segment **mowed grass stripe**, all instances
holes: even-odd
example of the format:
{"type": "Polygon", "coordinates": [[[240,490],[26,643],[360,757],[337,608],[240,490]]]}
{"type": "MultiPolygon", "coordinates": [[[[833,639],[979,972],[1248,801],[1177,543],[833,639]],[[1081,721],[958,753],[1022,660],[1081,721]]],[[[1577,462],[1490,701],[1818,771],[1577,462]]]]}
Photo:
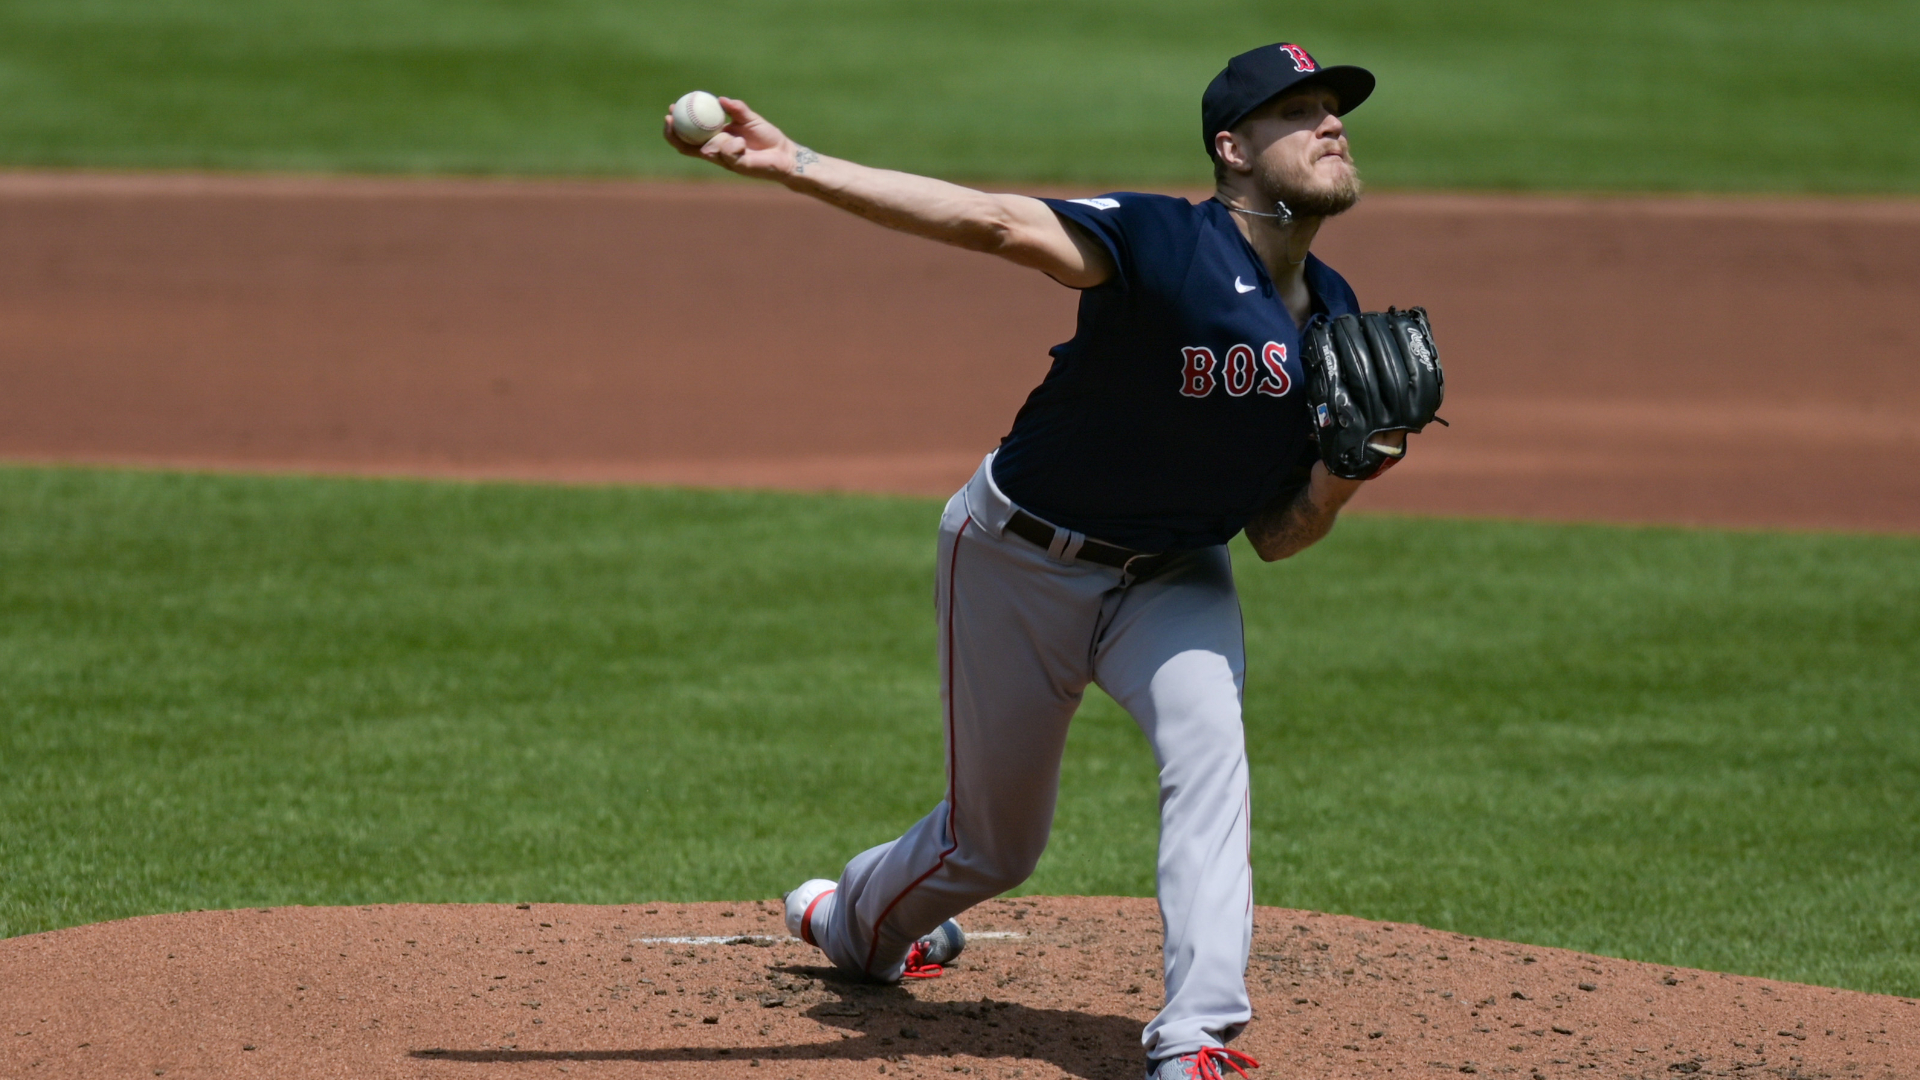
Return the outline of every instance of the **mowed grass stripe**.
{"type": "Polygon", "coordinates": [[[954,178],[1196,185],[1209,178],[1197,126],[1199,93],[1229,55],[1280,39],[1305,43],[1326,63],[1364,63],[1381,75],[1381,92],[1352,118],[1357,156],[1372,182],[1388,186],[1619,190],[1902,192],[1919,191],[1920,7],[1904,0],[1620,0],[1568,6],[1501,0],[1358,0],[1319,6],[1204,0],[1171,5],[1140,0],[984,0],[943,6],[894,0],[715,0],[699,5],[640,4],[629,0],[17,0],[0,6],[0,158],[9,165],[405,172],[716,175],[712,168],[674,156],[656,134],[667,102],[696,87],[745,97],[818,151],[954,178]]]}
{"type": "MultiPolygon", "coordinates": [[[[615,901],[770,896],[891,836],[939,798],[942,772],[930,594],[937,504],[907,499],[4,468],[0,483],[0,934],[184,908],[395,901],[615,901]]],[[[1920,735],[1912,703],[1920,698],[1920,539],[1425,520],[1354,514],[1318,549],[1274,567],[1238,553],[1250,652],[1247,729],[1254,770],[1258,899],[1629,957],[1906,994],[1920,993],[1920,735]]],[[[1150,894],[1156,828],[1154,766],[1130,720],[1094,692],[1071,737],[1055,842],[1026,892],[1150,894]]]]}

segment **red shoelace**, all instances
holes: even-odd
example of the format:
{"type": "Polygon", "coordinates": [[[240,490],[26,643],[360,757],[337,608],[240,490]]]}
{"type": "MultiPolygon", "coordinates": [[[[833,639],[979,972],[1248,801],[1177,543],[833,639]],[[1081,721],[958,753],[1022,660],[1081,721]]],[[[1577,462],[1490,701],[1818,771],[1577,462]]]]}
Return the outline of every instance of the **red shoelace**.
{"type": "Polygon", "coordinates": [[[1187,1066],[1187,1076],[1193,1080],[1223,1080],[1224,1075],[1221,1066],[1225,1065],[1244,1078],[1247,1074],[1243,1065],[1247,1068],[1258,1068],[1260,1063],[1249,1055],[1230,1049],[1205,1047],[1193,1054],[1187,1066]]]}
{"type": "Polygon", "coordinates": [[[943,975],[943,968],[940,964],[926,962],[925,957],[929,949],[925,942],[916,941],[910,949],[902,974],[902,978],[935,978],[943,975]]]}

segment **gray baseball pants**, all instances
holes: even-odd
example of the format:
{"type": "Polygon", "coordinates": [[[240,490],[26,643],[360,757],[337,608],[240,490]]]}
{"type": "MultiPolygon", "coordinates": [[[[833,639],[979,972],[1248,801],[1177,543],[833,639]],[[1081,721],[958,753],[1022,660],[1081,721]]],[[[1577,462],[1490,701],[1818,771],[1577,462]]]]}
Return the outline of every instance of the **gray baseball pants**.
{"type": "Polygon", "coordinates": [[[1142,1035],[1150,1059],[1221,1045],[1239,1032],[1252,1016],[1244,979],[1252,928],[1248,775],[1241,718],[1244,647],[1239,606],[1226,547],[1195,550],[1145,580],[1071,558],[1083,537],[1060,529],[1050,552],[1002,529],[1015,508],[992,482],[990,454],[969,483],[947,503],[941,526],[936,597],[946,734],[947,796],[901,838],[861,853],[848,863],[815,934],[835,964],[883,979],[898,979],[910,944],[948,918],[1018,885],[1032,873],[1048,841],[1068,725],[1088,683],[1097,683],[1133,715],[1158,761],[1161,817],[1157,882],[1164,931],[1165,1005],[1142,1035]]]}

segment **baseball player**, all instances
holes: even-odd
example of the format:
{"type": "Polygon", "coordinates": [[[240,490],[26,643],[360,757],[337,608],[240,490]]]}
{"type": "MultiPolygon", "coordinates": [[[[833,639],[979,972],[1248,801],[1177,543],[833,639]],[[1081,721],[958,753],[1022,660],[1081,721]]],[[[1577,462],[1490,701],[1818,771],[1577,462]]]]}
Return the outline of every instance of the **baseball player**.
{"type": "MultiPolygon", "coordinates": [[[[947,770],[946,797],[900,838],[854,856],[837,881],[810,880],[787,897],[788,927],[841,967],[881,982],[930,973],[965,943],[951,917],[1026,880],[1048,841],[1067,726],[1088,684],[1096,682],[1135,717],[1159,764],[1161,823],[1157,883],[1164,928],[1165,1007],[1143,1030],[1149,1078],[1217,1078],[1258,1063],[1225,1047],[1252,1017],[1244,976],[1252,930],[1248,768],[1240,716],[1245,647],[1227,542],[1242,530],[1263,560],[1285,559],[1319,540],[1362,481],[1335,477],[1319,459],[1302,387],[1301,332],[1310,317],[1359,311],[1348,283],[1308,251],[1323,221],[1352,207],[1361,191],[1341,118],[1371,94],[1375,78],[1361,67],[1321,67],[1301,46],[1280,43],[1235,56],[1203,92],[1202,134],[1218,183],[1210,201],[1125,192],[1072,200],[993,194],[828,157],[797,143],[736,99],[720,99],[732,123],[699,148],[666,134],[677,148],[745,176],[769,179],[893,229],[999,256],[1081,291],[1076,336],[1051,350],[1052,365],[1000,444],[944,509],[938,545],[937,607],[947,770]]],[[[1392,432],[1378,447],[1390,465],[1405,449],[1405,432],[1392,432]]]]}

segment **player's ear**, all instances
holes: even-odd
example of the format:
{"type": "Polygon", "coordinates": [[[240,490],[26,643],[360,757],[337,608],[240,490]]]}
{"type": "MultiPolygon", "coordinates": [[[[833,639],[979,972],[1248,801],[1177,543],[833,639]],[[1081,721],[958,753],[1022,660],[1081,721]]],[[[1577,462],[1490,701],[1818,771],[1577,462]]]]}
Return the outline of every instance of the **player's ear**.
{"type": "Polygon", "coordinates": [[[1242,138],[1229,130],[1215,133],[1214,144],[1216,157],[1228,170],[1241,173],[1251,172],[1251,159],[1242,138]]]}

